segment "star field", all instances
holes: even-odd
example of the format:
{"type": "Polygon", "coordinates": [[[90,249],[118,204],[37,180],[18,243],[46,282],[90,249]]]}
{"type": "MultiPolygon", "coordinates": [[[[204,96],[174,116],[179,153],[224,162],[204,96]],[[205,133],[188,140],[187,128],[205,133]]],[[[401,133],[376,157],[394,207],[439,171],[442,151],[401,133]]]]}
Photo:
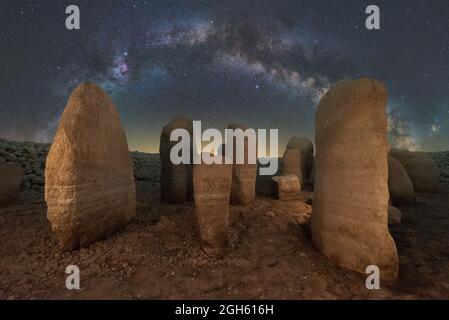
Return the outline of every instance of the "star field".
{"type": "Polygon", "coordinates": [[[104,88],[112,97],[119,110],[131,150],[157,151],[161,127],[176,115],[185,115],[195,120],[202,120],[205,127],[223,128],[236,122],[255,128],[279,128],[281,148],[292,135],[314,137],[314,110],[320,98],[332,84],[342,78],[373,77],[385,82],[389,90],[390,143],[394,146],[420,150],[449,150],[449,2],[442,0],[424,1],[364,1],[356,0],[334,1],[271,1],[191,1],[119,1],[40,1],[18,0],[0,4],[0,45],[0,137],[17,140],[52,141],[60,115],[71,91],[82,81],[94,81],[104,88]],[[365,28],[365,7],[374,3],[381,8],[381,30],[370,31],[365,28]],[[81,30],[65,29],[65,8],[72,3],[78,5],[81,12],[81,30]]]}

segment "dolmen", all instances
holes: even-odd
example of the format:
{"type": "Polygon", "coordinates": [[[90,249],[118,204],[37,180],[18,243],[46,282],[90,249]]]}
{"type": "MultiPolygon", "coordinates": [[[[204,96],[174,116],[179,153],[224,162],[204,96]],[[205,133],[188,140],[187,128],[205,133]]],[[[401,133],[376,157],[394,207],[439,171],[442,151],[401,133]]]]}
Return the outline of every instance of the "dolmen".
{"type": "Polygon", "coordinates": [[[0,207],[5,206],[12,204],[16,201],[21,188],[22,183],[24,179],[25,173],[24,169],[20,166],[10,162],[0,166],[0,207]]]}
{"type": "Polygon", "coordinates": [[[170,204],[180,204],[190,200],[193,195],[193,191],[192,172],[193,168],[192,163],[192,157],[193,153],[192,149],[193,143],[192,135],[193,131],[193,124],[192,120],[186,117],[182,117],[178,116],[173,119],[163,128],[160,139],[161,178],[161,201],[170,204]],[[191,156],[189,164],[175,164],[171,161],[170,154],[172,147],[178,143],[178,141],[170,141],[170,136],[175,129],[185,129],[190,135],[190,154],[191,156]]]}
{"type": "Polygon", "coordinates": [[[336,265],[364,274],[368,266],[374,265],[380,268],[380,278],[387,281],[396,281],[398,273],[398,256],[395,244],[388,230],[388,214],[389,202],[387,161],[389,146],[386,138],[387,128],[386,106],[387,102],[387,90],[382,82],[365,78],[358,80],[345,80],[337,82],[322,98],[316,111],[316,150],[315,163],[316,167],[314,204],[311,223],[312,239],[315,246],[336,265]]]}
{"type": "Polygon", "coordinates": [[[69,250],[84,247],[105,237],[128,224],[136,215],[136,195],[132,164],[125,135],[120,122],[119,115],[110,97],[98,86],[92,83],[83,83],[77,87],[71,95],[60,120],[56,135],[47,158],[45,174],[45,198],[48,208],[47,216],[63,250],[69,250]]]}

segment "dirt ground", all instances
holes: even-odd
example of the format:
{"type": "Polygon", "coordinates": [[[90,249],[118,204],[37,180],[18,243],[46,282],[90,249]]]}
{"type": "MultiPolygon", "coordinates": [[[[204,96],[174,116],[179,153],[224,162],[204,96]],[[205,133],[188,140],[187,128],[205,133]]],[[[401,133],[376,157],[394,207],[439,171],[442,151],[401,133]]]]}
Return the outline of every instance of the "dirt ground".
{"type": "MultiPolygon", "coordinates": [[[[301,224],[312,208],[303,202],[282,202],[259,196],[252,207],[235,206],[231,208],[231,235],[232,253],[224,259],[212,259],[205,255],[200,248],[193,202],[183,205],[164,205],[159,202],[159,186],[155,183],[138,183],[138,212],[136,220],[123,230],[105,240],[79,251],[60,253],[46,217],[46,208],[41,194],[23,193],[18,204],[0,210],[0,299],[438,299],[449,298],[449,188],[438,194],[428,195],[420,194],[416,205],[401,208],[403,212],[403,223],[390,228],[396,242],[400,258],[400,278],[395,285],[382,285],[381,290],[368,291],[365,287],[365,276],[335,267],[311,246],[309,226],[301,224]],[[67,265],[77,265],[81,271],[81,291],[68,291],[65,286],[67,265]]],[[[304,200],[311,197],[311,193],[303,192],[304,200]]]]}

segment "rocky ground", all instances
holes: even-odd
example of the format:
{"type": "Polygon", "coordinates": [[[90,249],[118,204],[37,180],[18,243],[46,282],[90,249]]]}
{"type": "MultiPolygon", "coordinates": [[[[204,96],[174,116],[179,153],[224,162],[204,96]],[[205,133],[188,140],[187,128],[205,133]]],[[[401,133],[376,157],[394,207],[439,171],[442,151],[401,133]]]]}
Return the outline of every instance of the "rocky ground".
{"type": "MultiPolygon", "coordinates": [[[[303,224],[312,208],[304,203],[314,196],[312,192],[303,191],[303,201],[281,202],[259,195],[252,206],[231,206],[231,233],[232,253],[224,259],[211,259],[202,252],[199,241],[193,202],[182,205],[166,205],[159,202],[159,163],[156,155],[133,153],[138,197],[137,218],[127,227],[106,240],[97,242],[88,248],[71,252],[61,252],[46,219],[46,208],[42,193],[32,187],[23,191],[17,204],[0,209],[0,299],[270,299],[436,299],[449,298],[449,184],[443,184],[442,192],[435,194],[419,194],[417,204],[401,208],[403,213],[403,223],[390,228],[396,242],[400,258],[400,280],[394,284],[382,284],[381,290],[371,292],[365,288],[365,277],[334,266],[311,246],[309,225],[303,224]],[[67,265],[77,265],[81,271],[81,291],[69,291],[65,287],[67,265]]],[[[28,159],[23,150],[22,157],[28,159]]]]}

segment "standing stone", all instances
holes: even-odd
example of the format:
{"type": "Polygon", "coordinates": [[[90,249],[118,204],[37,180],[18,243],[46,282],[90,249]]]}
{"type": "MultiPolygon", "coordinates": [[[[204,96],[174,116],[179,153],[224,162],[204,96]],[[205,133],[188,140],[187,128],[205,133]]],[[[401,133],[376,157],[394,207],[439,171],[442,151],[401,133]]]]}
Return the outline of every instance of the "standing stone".
{"type": "MultiPolygon", "coordinates": [[[[248,147],[248,141],[249,140],[245,139],[244,146],[244,164],[236,164],[236,139],[234,139],[234,151],[233,169],[232,180],[231,198],[230,200],[232,205],[248,204],[254,201],[256,192],[257,164],[249,164],[248,147]]],[[[227,127],[233,130],[240,129],[246,132],[247,128],[241,125],[232,124],[227,127]]],[[[225,148],[224,144],[221,148],[225,148]]],[[[256,157],[257,160],[257,154],[256,157]]]]}
{"type": "Polygon", "coordinates": [[[389,152],[391,156],[400,162],[405,169],[408,175],[412,181],[416,192],[431,193],[438,192],[439,188],[439,184],[440,170],[434,161],[427,155],[423,152],[410,152],[407,150],[393,149],[389,152]]]}
{"type": "Polygon", "coordinates": [[[283,201],[300,200],[301,193],[301,189],[299,180],[296,175],[287,175],[283,176],[272,177],[273,185],[272,194],[274,198],[283,201]]]}
{"type": "Polygon", "coordinates": [[[387,101],[387,92],[385,86],[378,81],[365,78],[358,80],[345,80],[337,82],[322,99],[317,110],[316,119],[316,158],[315,193],[312,217],[312,239],[317,248],[337,265],[365,274],[366,268],[373,264],[380,268],[382,280],[396,280],[398,272],[398,257],[395,244],[388,230],[388,209],[389,203],[387,158],[388,154],[386,105],[387,101]]]}
{"type": "Polygon", "coordinates": [[[303,176],[302,168],[304,163],[302,160],[301,153],[301,149],[286,149],[283,156],[282,163],[282,171],[283,175],[293,175],[297,177],[299,182],[301,186],[304,186],[304,182],[305,172],[303,176]]]}
{"type": "Polygon", "coordinates": [[[413,184],[410,178],[400,162],[390,156],[388,158],[388,171],[389,169],[388,183],[390,198],[394,206],[395,205],[402,205],[407,204],[414,203],[416,199],[413,184]]]}
{"type": "Polygon", "coordinates": [[[297,176],[302,186],[309,182],[309,179],[312,172],[313,161],[314,147],[312,143],[308,138],[302,137],[292,137],[289,141],[285,152],[283,158],[283,174],[286,175],[293,174],[297,176]]]}
{"type": "Polygon", "coordinates": [[[47,158],[45,174],[45,197],[48,207],[47,215],[63,249],[74,249],[86,246],[97,240],[102,239],[128,223],[136,215],[136,196],[132,164],[125,135],[120,123],[119,115],[110,97],[95,84],[85,83],[77,87],[70,97],[61,119],[53,144],[47,158]]]}
{"type": "Polygon", "coordinates": [[[194,165],[193,173],[194,191],[194,196],[196,208],[196,212],[203,250],[208,254],[212,256],[222,256],[229,252],[229,237],[228,233],[229,215],[229,207],[232,179],[232,165],[222,164],[213,164],[211,165],[203,164],[194,165]]]}
{"type": "Polygon", "coordinates": [[[24,178],[24,169],[21,167],[12,163],[8,163],[0,167],[0,206],[8,205],[15,202],[20,191],[21,186],[24,178]]]}
{"type": "Polygon", "coordinates": [[[170,141],[170,134],[176,129],[185,129],[189,132],[191,140],[190,155],[190,163],[193,163],[193,142],[192,138],[193,132],[193,121],[184,117],[176,117],[163,128],[160,139],[161,178],[161,202],[172,204],[182,203],[191,199],[193,194],[192,173],[192,164],[185,164],[174,165],[170,158],[170,154],[171,148],[177,144],[177,141],[170,141]]]}

